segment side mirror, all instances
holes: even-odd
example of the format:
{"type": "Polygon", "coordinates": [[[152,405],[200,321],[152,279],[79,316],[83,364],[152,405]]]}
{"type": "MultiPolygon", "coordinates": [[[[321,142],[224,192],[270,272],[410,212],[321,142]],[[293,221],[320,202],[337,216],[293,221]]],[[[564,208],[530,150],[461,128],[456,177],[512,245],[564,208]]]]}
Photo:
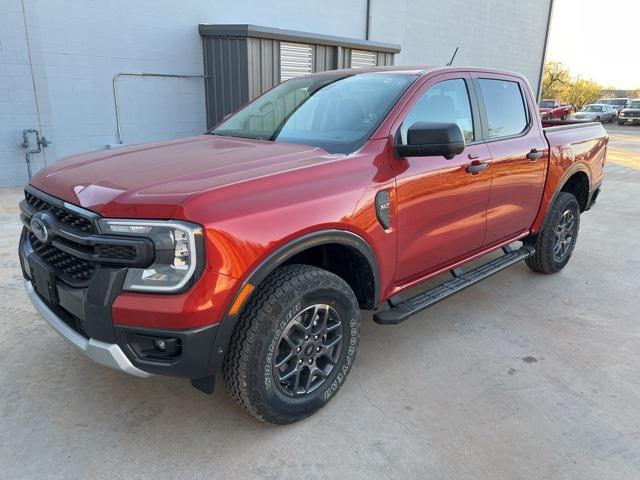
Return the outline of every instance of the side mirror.
{"type": "Polygon", "coordinates": [[[407,131],[407,145],[395,144],[396,152],[400,157],[417,156],[443,156],[447,159],[452,159],[454,156],[463,152],[466,146],[463,134],[459,126],[454,123],[416,122],[407,131]]]}

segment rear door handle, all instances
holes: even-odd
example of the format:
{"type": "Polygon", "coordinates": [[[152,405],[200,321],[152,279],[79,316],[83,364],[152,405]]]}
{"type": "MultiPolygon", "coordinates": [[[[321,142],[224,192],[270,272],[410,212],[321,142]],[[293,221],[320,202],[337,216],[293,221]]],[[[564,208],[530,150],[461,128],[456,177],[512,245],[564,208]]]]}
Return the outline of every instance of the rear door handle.
{"type": "Polygon", "coordinates": [[[542,157],[544,153],[543,152],[536,149],[532,149],[526,156],[529,160],[534,161],[542,157]]]}
{"type": "Polygon", "coordinates": [[[466,167],[466,171],[469,173],[476,174],[484,170],[488,167],[488,164],[476,160],[466,167]]]}

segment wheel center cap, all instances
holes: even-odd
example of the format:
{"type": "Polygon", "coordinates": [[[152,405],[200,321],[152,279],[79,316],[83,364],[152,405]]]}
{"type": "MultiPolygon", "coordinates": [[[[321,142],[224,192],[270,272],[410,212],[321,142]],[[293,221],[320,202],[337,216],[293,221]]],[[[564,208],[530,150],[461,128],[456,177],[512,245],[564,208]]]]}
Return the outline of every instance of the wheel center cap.
{"type": "Polygon", "coordinates": [[[314,345],[310,344],[305,348],[304,352],[306,356],[310,356],[314,351],[314,345]]]}

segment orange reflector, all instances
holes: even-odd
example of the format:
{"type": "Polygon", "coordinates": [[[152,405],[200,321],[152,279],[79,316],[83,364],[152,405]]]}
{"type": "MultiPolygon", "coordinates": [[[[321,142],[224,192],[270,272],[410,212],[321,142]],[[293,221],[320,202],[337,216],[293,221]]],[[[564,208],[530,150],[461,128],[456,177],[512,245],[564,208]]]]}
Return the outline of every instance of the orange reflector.
{"type": "Polygon", "coordinates": [[[244,302],[253,290],[254,286],[247,282],[243,287],[237,296],[231,307],[229,311],[229,315],[236,315],[240,310],[244,302]]]}

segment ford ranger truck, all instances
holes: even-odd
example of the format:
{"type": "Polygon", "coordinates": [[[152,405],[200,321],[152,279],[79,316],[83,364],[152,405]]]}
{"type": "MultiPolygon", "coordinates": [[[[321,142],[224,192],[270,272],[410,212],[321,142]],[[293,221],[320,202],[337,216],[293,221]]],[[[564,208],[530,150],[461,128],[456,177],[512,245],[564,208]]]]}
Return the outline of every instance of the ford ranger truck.
{"type": "Polygon", "coordinates": [[[542,128],[535,99],[526,80],[518,74],[475,68],[394,67],[331,71],[290,79],[252,101],[205,134],[196,137],[78,155],[63,159],[38,172],[27,186],[20,206],[23,228],[19,249],[26,290],[36,309],[56,331],[98,363],[140,377],[161,374],[188,378],[200,390],[212,393],[216,376],[222,375],[229,392],[249,413],[266,422],[281,424],[297,421],[317,411],[335,396],[354,365],[359,342],[361,310],[372,310],[375,323],[397,325],[424,309],[522,260],[535,272],[550,274],[565,268],[576,245],[580,216],[594,204],[602,181],[608,137],[599,123],[542,128]],[[405,291],[441,274],[451,276],[439,285],[410,297],[405,291]],[[467,263],[493,252],[480,267],[470,268],[467,263]]]}

